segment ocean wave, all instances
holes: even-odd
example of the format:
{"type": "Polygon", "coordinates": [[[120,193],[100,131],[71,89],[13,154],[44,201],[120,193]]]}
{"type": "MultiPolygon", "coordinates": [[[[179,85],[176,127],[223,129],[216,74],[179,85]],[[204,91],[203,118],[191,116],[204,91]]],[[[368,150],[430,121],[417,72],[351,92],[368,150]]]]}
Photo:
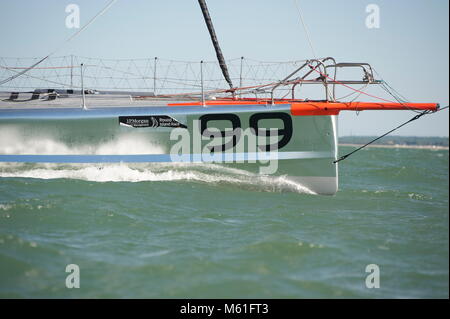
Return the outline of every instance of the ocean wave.
{"type": "Polygon", "coordinates": [[[26,136],[17,128],[12,127],[8,128],[2,128],[0,136],[0,153],[3,155],[40,155],[44,154],[63,155],[75,155],[79,154],[100,155],[119,155],[142,154],[164,154],[164,149],[160,146],[153,143],[143,136],[130,133],[127,134],[123,133],[109,140],[98,143],[79,143],[72,145],[57,138],[42,133],[32,136],[26,136]]]}
{"type": "Polygon", "coordinates": [[[167,163],[131,164],[124,163],[116,164],[42,164],[0,163],[0,177],[7,178],[59,179],[70,179],[97,182],[135,182],[190,181],[216,185],[221,184],[236,185],[255,190],[275,192],[286,191],[308,194],[315,194],[312,190],[301,184],[291,180],[286,176],[266,176],[253,173],[243,170],[216,164],[167,163]]]}

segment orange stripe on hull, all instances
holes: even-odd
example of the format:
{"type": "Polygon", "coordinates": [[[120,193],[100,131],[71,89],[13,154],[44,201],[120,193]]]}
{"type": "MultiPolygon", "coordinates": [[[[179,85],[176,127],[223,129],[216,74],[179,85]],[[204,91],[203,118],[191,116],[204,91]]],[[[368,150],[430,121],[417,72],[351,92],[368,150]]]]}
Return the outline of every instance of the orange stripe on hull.
{"type": "MultiPolygon", "coordinates": [[[[334,115],[338,115],[342,111],[384,110],[426,110],[435,111],[439,109],[439,104],[435,103],[395,103],[359,102],[308,102],[297,100],[284,99],[274,101],[275,104],[291,104],[291,115],[298,116],[311,116],[334,115]]],[[[259,100],[251,99],[241,99],[237,100],[229,99],[211,100],[205,101],[205,105],[215,106],[220,105],[226,106],[243,105],[241,106],[260,104],[266,105],[271,103],[271,99],[263,99],[259,100]]],[[[169,106],[201,106],[202,102],[187,102],[183,103],[173,103],[167,105],[169,106]]]]}
{"type": "Polygon", "coordinates": [[[439,104],[435,103],[385,103],[363,102],[350,102],[346,103],[338,102],[300,102],[300,103],[291,103],[291,114],[295,116],[332,115],[338,115],[340,111],[352,111],[375,110],[426,110],[435,111],[439,109],[439,104]]]}

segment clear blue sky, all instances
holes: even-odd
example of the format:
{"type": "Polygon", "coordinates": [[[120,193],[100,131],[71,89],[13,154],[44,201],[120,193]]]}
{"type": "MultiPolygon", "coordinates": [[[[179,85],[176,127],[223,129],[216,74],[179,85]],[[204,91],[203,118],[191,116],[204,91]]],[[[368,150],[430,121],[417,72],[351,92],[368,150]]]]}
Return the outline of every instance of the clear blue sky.
{"type": "MultiPolygon", "coordinates": [[[[358,61],[371,63],[389,83],[410,100],[417,102],[437,102],[448,106],[449,98],[449,2],[445,0],[299,0],[318,56],[334,56],[339,61],[358,61]],[[366,6],[372,3],[380,5],[380,29],[369,29],[365,27],[366,6]]],[[[57,55],[73,54],[77,55],[110,58],[121,58],[160,57],[185,60],[215,59],[215,55],[198,5],[197,0],[178,0],[162,1],[140,0],[119,0],[111,9],[78,37],[58,51],[57,55]]],[[[312,57],[293,0],[207,0],[208,5],[226,58],[233,58],[242,56],[262,60],[292,60],[312,57]]],[[[107,0],[42,0],[38,1],[20,0],[0,0],[0,31],[2,42],[0,56],[34,57],[47,55],[75,31],[65,28],[66,5],[72,3],[79,4],[81,11],[81,24],[85,23],[106,4],[107,0]]],[[[370,135],[379,134],[412,117],[410,112],[386,111],[382,112],[343,113],[340,117],[340,135],[370,135]]],[[[449,128],[448,110],[420,120],[398,131],[397,135],[438,136],[448,136],[449,128]]]]}

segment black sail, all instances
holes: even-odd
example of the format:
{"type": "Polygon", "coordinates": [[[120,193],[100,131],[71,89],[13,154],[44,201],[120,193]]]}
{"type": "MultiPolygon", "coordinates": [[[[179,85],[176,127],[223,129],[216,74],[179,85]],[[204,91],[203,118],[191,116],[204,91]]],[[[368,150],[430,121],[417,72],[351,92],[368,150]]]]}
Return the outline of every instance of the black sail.
{"type": "Polygon", "coordinates": [[[229,75],[227,66],[220,47],[212,22],[207,6],[205,0],[198,0],[206,23],[208,30],[216,52],[216,55],[224,77],[228,84],[229,84],[230,88],[233,88],[233,85],[231,79],[229,75]]]}

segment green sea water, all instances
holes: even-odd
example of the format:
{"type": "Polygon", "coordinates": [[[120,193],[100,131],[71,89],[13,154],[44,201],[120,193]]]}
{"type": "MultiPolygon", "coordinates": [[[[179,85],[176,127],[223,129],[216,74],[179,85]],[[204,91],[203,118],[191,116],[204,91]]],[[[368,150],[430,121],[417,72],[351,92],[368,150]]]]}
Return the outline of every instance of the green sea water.
{"type": "MultiPolygon", "coordinates": [[[[122,165],[93,166],[2,164],[0,168],[0,297],[9,298],[303,298],[449,298],[449,254],[448,151],[441,150],[369,148],[340,163],[340,191],[332,197],[307,194],[301,186],[282,191],[284,179],[256,179],[236,169],[226,169],[216,165],[194,166],[153,165],[137,167],[122,165]],[[67,264],[77,264],[80,270],[80,288],[68,289],[65,285],[67,264]],[[369,263],[378,265],[380,272],[380,288],[367,289],[365,268],[369,263]]],[[[343,154],[352,148],[341,148],[343,154]]]]}

